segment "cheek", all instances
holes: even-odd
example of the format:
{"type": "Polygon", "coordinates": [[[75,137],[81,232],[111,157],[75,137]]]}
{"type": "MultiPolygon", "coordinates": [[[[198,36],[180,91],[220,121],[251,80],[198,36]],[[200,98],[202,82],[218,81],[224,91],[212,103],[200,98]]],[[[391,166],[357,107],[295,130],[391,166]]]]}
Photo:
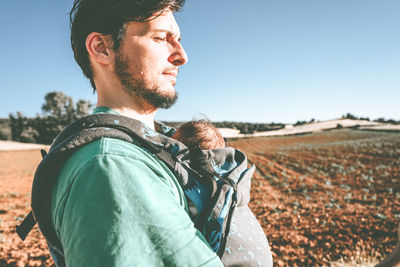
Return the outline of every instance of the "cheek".
{"type": "Polygon", "coordinates": [[[160,68],[165,67],[168,62],[168,58],[169,52],[168,54],[168,49],[165,45],[159,44],[153,44],[155,45],[150,45],[140,52],[143,58],[147,63],[147,65],[151,66],[154,68],[160,68]]]}
{"type": "Polygon", "coordinates": [[[168,65],[168,57],[167,48],[163,47],[158,44],[154,44],[150,43],[145,46],[143,45],[136,46],[125,53],[126,57],[125,58],[128,62],[129,70],[132,74],[138,78],[155,80],[159,79],[162,73],[168,65]]]}
{"type": "Polygon", "coordinates": [[[152,53],[148,53],[148,50],[147,53],[145,53],[141,54],[138,58],[132,58],[133,63],[134,62],[136,61],[136,65],[140,65],[144,72],[154,72],[160,69],[159,64],[160,58],[156,56],[152,53]]]}
{"type": "Polygon", "coordinates": [[[129,56],[131,57],[126,58],[128,62],[127,61],[128,72],[132,74],[135,78],[144,78],[148,76],[149,75],[149,71],[152,69],[151,62],[149,62],[143,58],[141,57],[135,57],[129,56]]]}

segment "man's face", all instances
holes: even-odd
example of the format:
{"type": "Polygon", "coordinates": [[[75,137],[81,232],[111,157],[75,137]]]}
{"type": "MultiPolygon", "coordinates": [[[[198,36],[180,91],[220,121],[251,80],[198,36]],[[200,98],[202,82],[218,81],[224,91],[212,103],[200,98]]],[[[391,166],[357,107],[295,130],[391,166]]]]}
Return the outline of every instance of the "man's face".
{"type": "Polygon", "coordinates": [[[125,36],[116,54],[114,70],[121,83],[124,90],[136,101],[144,101],[152,106],[156,108],[168,108],[176,102],[177,98],[177,94],[174,89],[178,72],[178,67],[187,62],[187,56],[180,43],[180,32],[177,24],[171,11],[164,11],[162,15],[143,23],[130,22],[127,26],[125,36]]]}

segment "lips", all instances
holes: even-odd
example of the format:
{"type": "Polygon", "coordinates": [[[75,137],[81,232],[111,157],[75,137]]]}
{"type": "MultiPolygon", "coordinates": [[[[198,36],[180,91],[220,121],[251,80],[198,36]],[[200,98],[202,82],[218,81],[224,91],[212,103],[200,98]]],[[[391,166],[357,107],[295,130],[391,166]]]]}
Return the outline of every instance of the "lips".
{"type": "Polygon", "coordinates": [[[167,70],[163,72],[164,75],[168,75],[176,78],[178,74],[178,70],[174,70],[176,69],[172,70],[167,70]]]}

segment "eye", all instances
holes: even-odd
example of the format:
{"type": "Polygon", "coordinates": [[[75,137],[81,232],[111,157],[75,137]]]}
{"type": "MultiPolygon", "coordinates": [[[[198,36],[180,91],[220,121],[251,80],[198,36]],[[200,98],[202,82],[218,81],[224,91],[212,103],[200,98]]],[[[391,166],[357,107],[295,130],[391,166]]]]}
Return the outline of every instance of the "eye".
{"type": "Polygon", "coordinates": [[[166,36],[156,36],[152,38],[154,39],[154,40],[158,42],[165,42],[167,38],[166,36]]]}

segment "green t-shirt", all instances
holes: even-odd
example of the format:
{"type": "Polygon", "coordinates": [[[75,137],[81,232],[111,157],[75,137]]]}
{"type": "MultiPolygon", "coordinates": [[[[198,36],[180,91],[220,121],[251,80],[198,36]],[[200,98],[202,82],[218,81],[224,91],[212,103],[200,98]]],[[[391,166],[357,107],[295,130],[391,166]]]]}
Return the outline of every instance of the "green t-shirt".
{"type": "MultiPolygon", "coordinates": [[[[103,138],[81,148],[70,157],[63,167],[52,193],[52,220],[63,247],[67,266],[193,266],[222,266],[220,259],[209,247],[201,233],[195,228],[186,211],[187,205],[183,192],[172,172],[157,158],[141,147],[118,139],[103,138]]],[[[111,109],[97,108],[94,113],[114,113],[111,109]]]]}

